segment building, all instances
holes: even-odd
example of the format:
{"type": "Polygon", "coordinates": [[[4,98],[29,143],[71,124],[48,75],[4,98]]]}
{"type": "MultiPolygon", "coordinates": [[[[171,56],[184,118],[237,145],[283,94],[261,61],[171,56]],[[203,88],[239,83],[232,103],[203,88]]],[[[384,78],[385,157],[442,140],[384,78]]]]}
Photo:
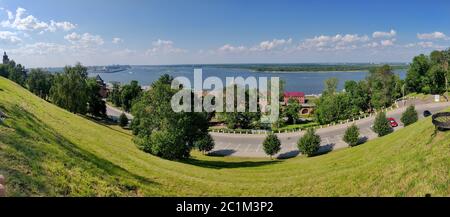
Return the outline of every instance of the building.
{"type": "Polygon", "coordinates": [[[305,102],[305,93],[303,92],[284,92],[284,101],[285,105],[287,105],[289,100],[292,99],[296,99],[300,104],[304,104],[305,102]]]}
{"type": "Polygon", "coordinates": [[[8,54],[7,56],[6,52],[4,52],[3,59],[3,64],[8,64],[10,60],[9,59],[8,54]]]}
{"type": "Polygon", "coordinates": [[[103,80],[98,74],[96,77],[97,84],[100,86],[100,90],[99,94],[103,97],[101,98],[107,98],[108,94],[108,90],[106,84],[103,80]]]}

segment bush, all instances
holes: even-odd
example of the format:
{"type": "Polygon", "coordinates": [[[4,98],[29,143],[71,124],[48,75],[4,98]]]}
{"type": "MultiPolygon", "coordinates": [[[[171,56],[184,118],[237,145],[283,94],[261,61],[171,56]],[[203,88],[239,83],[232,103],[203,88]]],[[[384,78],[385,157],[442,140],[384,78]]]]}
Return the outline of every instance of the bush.
{"type": "Polygon", "coordinates": [[[119,125],[122,127],[126,127],[128,125],[129,121],[129,120],[125,114],[126,113],[122,113],[119,118],[119,125]]]}
{"type": "Polygon", "coordinates": [[[389,134],[393,132],[393,130],[387,118],[386,119],[386,115],[384,112],[380,112],[375,119],[374,125],[373,128],[374,132],[378,134],[379,137],[381,137],[389,134]]]}
{"type": "Polygon", "coordinates": [[[305,135],[299,139],[298,144],[298,148],[301,153],[307,156],[311,156],[313,155],[319,150],[321,141],[320,136],[316,135],[314,129],[310,128],[311,129],[308,129],[305,135]]]}
{"type": "Polygon", "coordinates": [[[344,135],[343,139],[348,145],[352,147],[358,145],[359,141],[359,137],[360,135],[358,127],[354,124],[352,126],[348,127],[344,135]]]}
{"type": "Polygon", "coordinates": [[[269,134],[265,139],[263,143],[263,148],[265,153],[270,156],[271,160],[272,158],[272,156],[278,153],[281,149],[281,143],[277,136],[274,134],[269,134]]]}
{"type": "Polygon", "coordinates": [[[207,133],[196,141],[195,140],[194,146],[200,151],[204,154],[214,149],[215,144],[213,138],[207,133]]]}
{"type": "Polygon", "coordinates": [[[402,115],[401,120],[404,124],[406,126],[410,125],[418,121],[418,114],[413,105],[410,105],[402,115]]]}

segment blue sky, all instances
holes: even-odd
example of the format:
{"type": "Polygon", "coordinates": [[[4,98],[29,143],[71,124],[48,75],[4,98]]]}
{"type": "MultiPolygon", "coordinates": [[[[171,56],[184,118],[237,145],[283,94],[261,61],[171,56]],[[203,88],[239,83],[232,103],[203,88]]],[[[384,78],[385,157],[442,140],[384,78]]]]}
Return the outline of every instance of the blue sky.
{"type": "Polygon", "coordinates": [[[61,66],[79,61],[86,65],[121,64],[179,64],[202,63],[282,63],[327,62],[409,62],[414,55],[450,47],[450,3],[445,1],[304,1],[170,0],[153,1],[145,0],[38,0],[16,0],[12,1],[0,0],[0,49],[6,50],[13,59],[30,67],[61,66]]]}

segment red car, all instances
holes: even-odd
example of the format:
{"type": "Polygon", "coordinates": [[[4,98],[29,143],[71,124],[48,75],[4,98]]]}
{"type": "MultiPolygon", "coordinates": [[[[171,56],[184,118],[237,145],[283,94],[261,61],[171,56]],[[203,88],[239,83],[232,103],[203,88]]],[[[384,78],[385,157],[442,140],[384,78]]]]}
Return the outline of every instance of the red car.
{"type": "Polygon", "coordinates": [[[389,124],[390,122],[391,127],[398,127],[398,124],[394,118],[388,118],[389,124]]]}

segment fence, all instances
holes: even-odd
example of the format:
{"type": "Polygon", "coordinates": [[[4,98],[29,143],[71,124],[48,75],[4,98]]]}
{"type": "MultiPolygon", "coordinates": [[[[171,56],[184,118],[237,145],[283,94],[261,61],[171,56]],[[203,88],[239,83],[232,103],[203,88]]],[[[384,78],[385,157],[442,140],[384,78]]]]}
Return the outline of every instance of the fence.
{"type": "Polygon", "coordinates": [[[294,133],[303,131],[309,129],[309,128],[320,129],[337,125],[342,124],[350,123],[366,118],[370,117],[375,116],[380,112],[386,112],[391,111],[400,107],[396,104],[394,104],[394,105],[388,108],[384,108],[379,111],[376,111],[372,113],[364,113],[349,119],[331,123],[330,124],[311,126],[302,126],[297,129],[275,130],[274,131],[270,130],[261,130],[239,129],[210,129],[209,131],[214,133],[237,134],[253,134],[258,135],[258,134],[281,133],[294,133]]]}
{"type": "Polygon", "coordinates": [[[0,197],[5,197],[6,195],[5,183],[5,179],[3,175],[0,175],[0,197]]]}

